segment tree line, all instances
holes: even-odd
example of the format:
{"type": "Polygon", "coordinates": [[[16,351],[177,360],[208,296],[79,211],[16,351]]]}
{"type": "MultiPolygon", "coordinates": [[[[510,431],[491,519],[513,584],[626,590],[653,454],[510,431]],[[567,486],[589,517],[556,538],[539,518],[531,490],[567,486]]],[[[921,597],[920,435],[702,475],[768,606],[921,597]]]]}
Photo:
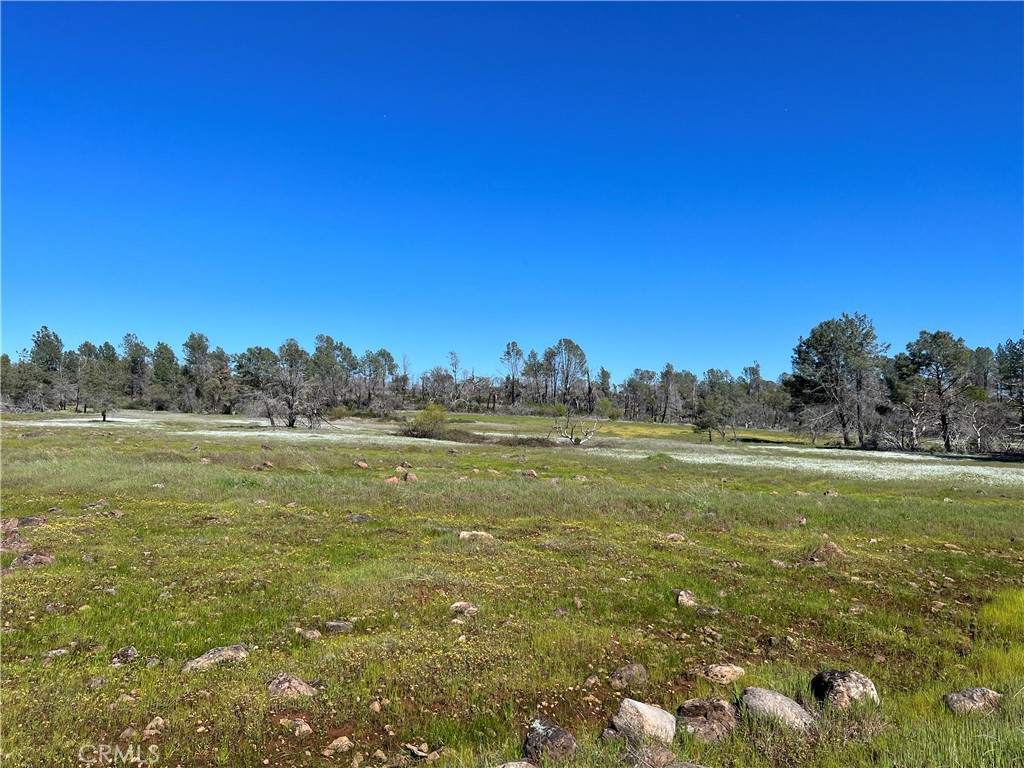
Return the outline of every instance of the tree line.
{"type": "Polygon", "coordinates": [[[540,352],[509,341],[499,359],[502,375],[485,377],[462,368],[459,356],[450,351],[447,362],[414,377],[406,357],[399,363],[386,348],[360,354],[328,335],[317,335],[312,352],[290,338],[276,349],[257,345],[231,355],[198,332],[190,334],[177,352],[165,341],[148,348],[135,334],[126,334],[119,344],[86,342],[67,350],[56,332],[42,326],[13,363],[8,354],[0,355],[0,388],[4,412],[72,409],[105,415],[116,408],[255,415],[275,425],[314,427],[325,419],[364,413],[381,415],[436,403],[452,411],[547,415],[584,414],[598,418],[689,424],[712,440],[736,438],[740,428],[791,430],[819,440],[866,448],[982,453],[1024,450],[1024,338],[972,349],[949,331],[924,331],[895,355],[878,339],[871,319],[856,313],[820,322],[794,346],[791,371],[774,380],[764,379],[757,361],[737,374],[714,368],[698,374],[666,364],[660,372],[639,368],[618,384],[604,367],[593,368],[581,346],[566,337],[540,352]]]}

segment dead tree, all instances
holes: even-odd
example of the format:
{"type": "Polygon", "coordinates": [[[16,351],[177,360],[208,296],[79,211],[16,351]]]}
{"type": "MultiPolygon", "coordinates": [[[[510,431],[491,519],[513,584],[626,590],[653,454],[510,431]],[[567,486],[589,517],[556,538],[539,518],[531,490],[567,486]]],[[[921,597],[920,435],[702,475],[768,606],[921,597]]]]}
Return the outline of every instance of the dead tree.
{"type": "Polygon", "coordinates": [[[565,416],[556,421],[553,427],[549,430],[548,437],[556,434],[560,437],[568,440],[575,445],[579,445],[591,439],[599,430],[600,426],[596,419],[588,423],[581,417],[569,411],[565,416]]]}

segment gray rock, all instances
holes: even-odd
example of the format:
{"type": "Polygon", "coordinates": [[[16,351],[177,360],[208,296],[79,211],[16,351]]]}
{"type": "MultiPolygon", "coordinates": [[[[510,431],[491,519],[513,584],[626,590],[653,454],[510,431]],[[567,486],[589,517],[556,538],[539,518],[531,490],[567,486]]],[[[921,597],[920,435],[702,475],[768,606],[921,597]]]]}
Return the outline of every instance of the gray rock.
{"type": "Polygon", "coordinates": [[[673,590],[673,593],[676,597],[676,601],[678,605],[689,607],[697,607],[699,605],[694,596],[689,590],[673,590]]]}
{"type": "Polygon", "coordinates": [[[676,727],[676,719],[672,714],[660,708],[627,698],[621,702],[618,713],[611,718],[614,726],[633,746],[655,742],[671,744],[675,737],[676,727]]]}
{"type": "Polygon", "coordinates": [[[478,613],[479,607],[467,601],[459,601],[450,605],[450,611],[456,614],[468,616],[478,613]]]}
{"type": "Polygon", "coordinates": [[[14,529],[0,538],[0,553],[23,553],[31,549],[31,545],[20,533],[17,529],[14,529]]]}
{"type": "Polygon", "coordinates": [[[491,533],[480,531],[461,531],[459,534],[459,540],[473,540],[477,539],[486,540],[492,540],[495,538],[491,533]]]}
{"type": "Polygon", "coordinates": [[[737,707],[730,702],[720,698],[701,698],[686,701],[677,709],[677,717],[680,728],[685,732],[704,742],[718,742],[727,738],[739,722],[739,713],[737,707]]]}
{"type": "Polygon", "coordinates": [[[133,645],[119,649],[111,659],[111,666],[116,667],[124,666],[134,662],[140,659],[141,655],[133,645]]]}
{"type": "Polygon", "coordinates": [[[182,669],[183,672],[200,671],[215,665],[245,660],[248,656],[248,652],[242,643],[231,646],[214,648],[200,656],[185,663],[182,669]]]}
{"type": "Polygon", "coordinates": [[[56,558],[52,555],[46,553],[33,551],[24,553],[15,558],[10,565],[11,569],[38,567],[52,565],[56,563],[56,558]]]}
{"type": "Polygon", "coordinates": [[[349,633],[354,630],[354,624],[350,621],[330,621],[326,623],[326,628],[328,632],[334,634],[349,633]]]}
{"type": "Polygon", "coordinates": [[[737,680],[745,674],[744,668],[730,664],[713,664],[705,667],[700,671],[700,675],[713,682],[723,685],[728,685],[737,680]]]}
{"type": "Polygon", "coordinates": [[[268,684],[268,695],[273,698],[285,699],[289,698],[312,697],[317,694],[317,689],[297,676],[287,673],[280,673],[268,684]]]}
{"type": "Polygon", "coordinates": [[[828,703],[836,708],[848,708],[855,701],[869,700],[878,705],[879,699],[875,686],[872,681],[864,675],[855,671],[825,670],[814,677],[810,684],[811,691],[817,700],[828,703]]]}
{"type": "Polygon", "coordinates": [[[802,707],[798,703],[778,692],[756,687],[748,687],[743,692],[740,700],[741,704],[752,718],[760,718],[773,720],[791,729],[803,732],[810,730],[814,724],[814,718],[802,707]]]}
{"type": "Polygon", "coordinates": [[[990,688],[978,687],[950,693],[944,697],[944,701],[952,712],[959,715],[976,713],[983,714],[995,710],[1003,696],[990,688]]]}
{"type": "Polygon", "coordinates": [[[578,743],[575,737],[565,729],[546,719],[538,718],[530,722],[524,747],[524,755],[531,762],[538,764],[545,760],[551,763],[559,763],[572,758],[578,749],[578,743]]]}
{"type": "Polygon", "coordinates": [[[624,666],[616,670],[611,676],[610,685],[613,690],[621,691],[627,689],[631,690],[641,688],[647,684],[648,680],[648,675],[645,668],[642,664],[633,663],[624,666]]]}
{"type": "Polygon", "coordinates": [[[533,763],[526,761],[512,761],[498,766],[498,768],[537,768],[533,763]]]}

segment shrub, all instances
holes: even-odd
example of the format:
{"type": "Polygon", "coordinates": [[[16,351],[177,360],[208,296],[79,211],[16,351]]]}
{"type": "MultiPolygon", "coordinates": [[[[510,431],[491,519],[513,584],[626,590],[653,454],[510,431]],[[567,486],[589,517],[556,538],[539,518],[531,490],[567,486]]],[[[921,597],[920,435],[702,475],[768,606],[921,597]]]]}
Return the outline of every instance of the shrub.
{"type": "Polygon", "coordinates": [[[448,436],[449,428],[449,415],[446,409],[435,403],[430,403],[425,408],[415,415],[409,425],[403,430],[403,434],[414,437],[434,439],[443,439],[448,436]]]}

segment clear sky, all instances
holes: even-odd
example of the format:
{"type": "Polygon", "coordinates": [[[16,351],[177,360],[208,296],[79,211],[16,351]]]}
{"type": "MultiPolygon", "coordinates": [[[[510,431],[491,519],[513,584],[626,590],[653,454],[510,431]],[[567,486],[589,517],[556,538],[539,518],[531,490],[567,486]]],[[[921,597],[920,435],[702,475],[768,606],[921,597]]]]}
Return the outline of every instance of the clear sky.
{"type": "Polygon", "coordinates": [[[509,339],[539,351],[567,335],[620,382],[635,368],[739,369],[757,358],[770,378],[788,369],[793,345],[819,321],[857,310],[873,318],[881,339],[900,349],[922,329],[949,329],[972,345],[996,345],[1024,328],[1024,45],[1024,7],[1019,3],[630,4],[4,3],[2,7],[2,345],[13,354],[45,323],[72,346],[135,334],[151,346],[162,339],[177,349],[192,330],[231,352],[327,333],[361,351],[385,347],[420,373],[458,351],[465,367],[491,375],[509,339]]]}

